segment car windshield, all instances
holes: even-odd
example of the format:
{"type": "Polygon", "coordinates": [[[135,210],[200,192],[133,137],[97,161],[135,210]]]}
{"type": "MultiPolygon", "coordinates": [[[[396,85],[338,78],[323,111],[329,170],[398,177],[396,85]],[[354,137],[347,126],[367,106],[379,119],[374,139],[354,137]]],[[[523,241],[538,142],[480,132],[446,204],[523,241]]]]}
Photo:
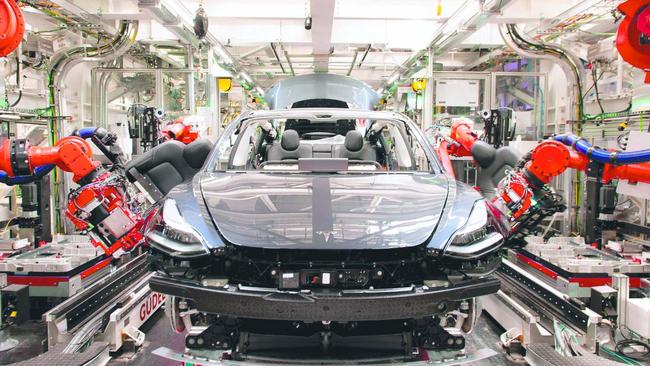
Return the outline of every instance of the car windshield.
{"type": "Polygon", "coordinates": [[[315,118],[304,118],[256,118],[246,119],[227,129],[223,137],[218,142],[212,161],[212,170],[217,171],[235,170],[276,171],[380,171],[429,172],[435,164],[423,146],[424,141],[421,133],[403,121],[395,119],[337,118],[315,118]]]}

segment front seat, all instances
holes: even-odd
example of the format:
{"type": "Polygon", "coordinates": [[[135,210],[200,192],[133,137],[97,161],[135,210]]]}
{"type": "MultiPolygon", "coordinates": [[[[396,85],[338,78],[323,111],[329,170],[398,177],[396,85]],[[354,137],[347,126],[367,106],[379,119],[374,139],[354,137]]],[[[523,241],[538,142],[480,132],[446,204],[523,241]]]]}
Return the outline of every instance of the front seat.
{"type": "Polygon", "coordinates": [[[307,158],[311,157],[311,145],[304,145],[300,143],[300,138],[296,130],[285,130],[282,135],[280,143],[274,143],[270,148],[267,154],[267,161],[297,160],[300,158],[307,158]]]}
{"type": "Polygon", "coordinates": [[[482,194],[485,198],[492,199],[496,196],[496,188],[499,182],[505,177],[506,171],[511,170],[516,166],[521,158],[520,154],[513,148],[505,146],[497,149],[483,141],[476,141],[472,148],[471,153],[475,162],[479,165],[479,169],[477,179],[482,194]]]}
{"type": "Polygon", "coordinates": [[[376,151],[369,143],[365,142],[361,133],[353,129],[346,134],[343,146],[338,149],[336,156],[340,158],[346,158],[350,160],[375,161],[377,160],[377,155],[376,151]]]}
{"type": "Polygon", "coordinates": [[[156,201],[162,198],[175,186],[193,177],[203,165],[212,147],[212,143],[206,139],[199,139],[187,145],[175,140],[168,141],[153,148],[137,158],[127,163],[125,169],[127,177],[131,182],[138,183],[156,201]]]}

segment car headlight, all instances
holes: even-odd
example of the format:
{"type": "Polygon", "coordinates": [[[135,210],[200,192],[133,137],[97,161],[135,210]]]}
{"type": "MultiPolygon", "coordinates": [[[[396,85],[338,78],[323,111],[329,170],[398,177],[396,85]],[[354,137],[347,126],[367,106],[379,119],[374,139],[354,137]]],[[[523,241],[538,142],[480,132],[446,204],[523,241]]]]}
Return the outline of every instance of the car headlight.
{"type": "Polygon", "coordinates": [[[469,216],[464,226],[457,231],[451,241],[450,245],[446,248],[445,253],[447,256],[463,258],[475,258],[492,251],[498,247],[503,243],[503,236],[493,229],[491,231],[488,222],[488,216],[486,202],[482,200],[475,203],[469,216]]]}
{"type": "Polygon", "coordinates": [[[169,199],[164,202],[161,220],[156,230],[165,237],[171,240],[183,243],[190,244],[200,243],[201,239],[194,229],[182,216],[174,200],[169,199]]]}
{"type": "Polygon", "coordinates": [[[488,221],[487,208],[484,200],[476,202],[474,205],[466,223],[460,230],[456,232],[452,241],[451,245],[467,245],[477,241],[487,236],[488,231],[487,228],[488,221]]]}

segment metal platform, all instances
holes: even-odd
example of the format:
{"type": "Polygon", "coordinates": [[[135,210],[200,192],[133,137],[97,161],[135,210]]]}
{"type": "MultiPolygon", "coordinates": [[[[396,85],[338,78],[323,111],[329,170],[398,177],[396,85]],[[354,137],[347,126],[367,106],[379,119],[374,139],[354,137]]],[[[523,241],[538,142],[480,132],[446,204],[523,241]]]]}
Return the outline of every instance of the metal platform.
{"type": "Polygon", "coordinates": [[[28,285],[30,297],[40,297],[67,298],[73,296],[99,278],[103,277],[108,272],[112,257],[106,257],[101,249],[92,245],[87,236],[75,235],[60,235],[51,243],[13,257],[3,259],[0,263],[0,273],[5,276],[7,284],[28,285]]]}

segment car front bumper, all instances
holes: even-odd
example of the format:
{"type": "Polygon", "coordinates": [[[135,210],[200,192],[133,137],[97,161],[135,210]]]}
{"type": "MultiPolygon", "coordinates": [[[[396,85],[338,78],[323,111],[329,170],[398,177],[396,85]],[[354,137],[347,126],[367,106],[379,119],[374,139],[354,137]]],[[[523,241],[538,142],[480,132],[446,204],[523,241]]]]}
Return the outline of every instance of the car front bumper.
{"type": "Polygon", "coordinates": [[[193,300],[198,311],[242,318],[300,321],[370,321],[419,318],[446,312],[449,303],[497,292],[501,286],[499,280],[493,277],[471,279],[452,286],[430,288],[426,286],[416,286],[386,289],[344,290],[314,290],[288,291],[266,288],[239,286],[209,287],[195,281],[174,278],[158,271],[150,280],[152,290],[168,295],[193,300]]]}

